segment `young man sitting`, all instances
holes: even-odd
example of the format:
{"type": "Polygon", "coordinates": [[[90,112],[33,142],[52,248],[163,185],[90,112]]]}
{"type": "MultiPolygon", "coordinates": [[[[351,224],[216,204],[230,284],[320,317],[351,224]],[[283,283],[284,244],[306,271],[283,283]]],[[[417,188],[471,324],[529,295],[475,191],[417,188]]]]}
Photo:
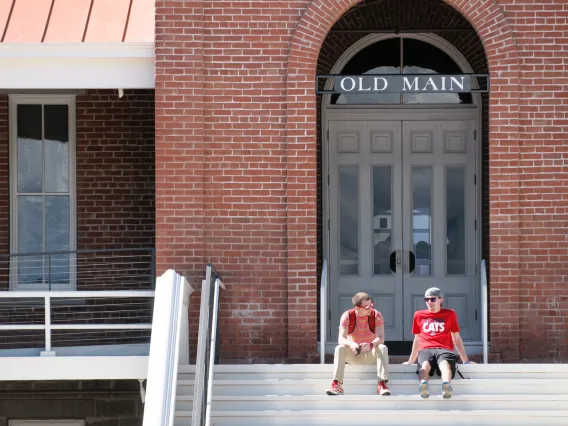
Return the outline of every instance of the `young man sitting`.
{"type": "Polygon", "coordinates": [[[437,370],[442,374],[442,395],[444,399],[449,399],[452,395],[451,379],[455,376],[457,356],[453,350],[455,346],[463,362],[469,363],[459,331],[458,319],[455,310],[442,308],[443,297],[442,290],[434,287],[427,290],[424,297],[427,309],[415,312],[412,331],[415,336],[408,364],[414,364],[417,359],[420,366],[419,375],[420,380],[419,391],[422,398],[429,398],[428,378],[437,370]]]}
{"type": "Polygon", "coordinates": [[[353,308],[343,313],[340,320],[338,344],[335,349],[334,362],[334,375],[331,387],[325,392],[329,395],[344,395],[343,384],[344,372],[346,363],[353,365],[372,365],[376,363],[378,379],[377,394],[382,395],[390,395],[390,391],[387,386],[388,378],[388,349],[384,344],[384,322],[381,314],[374,309],[374,305],[367,293],[358,293],[352,298],[353,308]]]}

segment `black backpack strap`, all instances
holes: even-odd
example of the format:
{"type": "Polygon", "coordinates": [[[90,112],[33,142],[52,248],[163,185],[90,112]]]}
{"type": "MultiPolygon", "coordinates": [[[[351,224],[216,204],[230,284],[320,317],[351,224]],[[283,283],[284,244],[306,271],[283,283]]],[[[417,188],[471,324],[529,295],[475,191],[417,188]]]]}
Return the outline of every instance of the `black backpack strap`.
{"type": "Polygon", "coordinates": [[[456,371],[462,379],[466,379],[461,372],[458,367],[458,364],[456,364],[456,371]]]}

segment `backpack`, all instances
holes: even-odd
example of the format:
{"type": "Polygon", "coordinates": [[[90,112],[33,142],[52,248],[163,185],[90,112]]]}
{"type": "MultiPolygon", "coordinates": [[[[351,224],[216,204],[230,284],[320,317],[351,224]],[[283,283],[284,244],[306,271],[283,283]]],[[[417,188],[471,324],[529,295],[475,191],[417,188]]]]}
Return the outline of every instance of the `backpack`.
{"type": "MultiPolygon", "coordinates": [[[[355,329],[356,323],[356,316],[355,309],[351,309],[348,311],[349,315],[349,323],[348,334],[352,334],[355,329]]],[[[376,312],[373,308],[372,315],[368,315],[368,320],[369,328],[372,333],[375,333],[376,317],[376,312]]]]}

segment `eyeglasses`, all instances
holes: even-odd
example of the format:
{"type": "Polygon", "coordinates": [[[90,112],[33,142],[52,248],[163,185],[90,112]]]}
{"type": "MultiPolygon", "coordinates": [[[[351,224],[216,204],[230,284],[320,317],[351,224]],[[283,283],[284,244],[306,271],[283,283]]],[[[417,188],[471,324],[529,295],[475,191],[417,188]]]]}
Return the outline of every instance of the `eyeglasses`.
{"type": "Polygon", "coordinates": [[[438,298],[439,297],[425,297],[424,300],[426,302],[436,302],[438,298]]]}
{"type": "Polygon", "coordinates": [[[365,306],[359,305],[358,308],[365,309],[365,310],[369,310],[374,307],[374,302],[371,302],[369,305],[365,306]]]}

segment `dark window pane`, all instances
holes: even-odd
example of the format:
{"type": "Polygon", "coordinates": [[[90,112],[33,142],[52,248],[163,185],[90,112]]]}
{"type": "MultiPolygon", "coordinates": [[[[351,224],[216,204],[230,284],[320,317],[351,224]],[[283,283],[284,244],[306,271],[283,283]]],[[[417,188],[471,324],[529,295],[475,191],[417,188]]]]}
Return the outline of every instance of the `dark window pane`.
{"type": "Polygon", "coordinates": [[[17,106],[17,128],[18,138],[21,139],[42,140],[42,105],[24,105],[22,104],[17,106]]]}
{"type": "MultiPolygon", "coordinates": [[[[400,38],[392,38],[371,45],[365,48],[356,54],[341,71],[340,74],[345,75],[380,74],[400,74],[401,56],[400,38]]],[[[400,94],[396,93],[385,93],[383,94],[338,94],[332,95],[331,104],[400,104],[400,94]]]]}
{"type": "Polygon", "coordinates": [[[42,192],[42,105],[17,105],[17,180],[18,192],[23,193],[42,192]]]}
{"type": "Polygon", "coordinates": [[[68,105],[45,105],[44,114],[45,137],[44,150],[45,157],[44,178],[46,192],[68,192],[69,161],[68,140],[69,140],[68,121],[68,105]]]}
{"type": "MultiPolygon", "coordinates": [[[[441,50],[431,44],[417,40],[411,39],[403,39],[403,48],[404,74],[462,74],[461,70],[451,57],[441,50]]],[[[472,104],[472,99],[471,94],[467,93],[408,93],[403,95],[403,103],[408,104],[424,104],[435,103],[458,104],[472,104]]]]}
{"type": "Polygon", "coordinates": [[[54,141],[67,142],[69,141],[68,123],[68,105],[45,105],[45,139],[54,141]]]}

